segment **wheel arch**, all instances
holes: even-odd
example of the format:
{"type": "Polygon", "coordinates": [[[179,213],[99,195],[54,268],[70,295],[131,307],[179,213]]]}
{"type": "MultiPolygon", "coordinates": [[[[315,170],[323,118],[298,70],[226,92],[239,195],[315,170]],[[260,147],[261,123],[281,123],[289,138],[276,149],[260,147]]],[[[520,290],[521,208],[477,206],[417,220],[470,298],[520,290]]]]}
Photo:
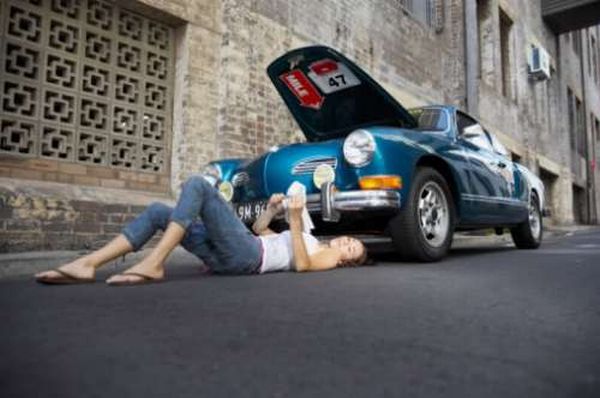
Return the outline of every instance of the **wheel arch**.
{"type": "Polygon", "coordinates": [[[531,194],[535,194],[536,198],[538,202],[538,205],[541,205],[540,201],[541,199],[540,195],[538,191],[535,187],[531,187],[531,194]]]}
{"type": "Polygon", "coordinates": [[[456,179],[450,165],[443,159],[437,156],[431,155],[424,155],[417,160],[416,167],[429,167],[434,169],[442,175],[447,182],[452,194],[457,220],[459,220],[461,215],[461,209],[460,194],[456,179]]]}

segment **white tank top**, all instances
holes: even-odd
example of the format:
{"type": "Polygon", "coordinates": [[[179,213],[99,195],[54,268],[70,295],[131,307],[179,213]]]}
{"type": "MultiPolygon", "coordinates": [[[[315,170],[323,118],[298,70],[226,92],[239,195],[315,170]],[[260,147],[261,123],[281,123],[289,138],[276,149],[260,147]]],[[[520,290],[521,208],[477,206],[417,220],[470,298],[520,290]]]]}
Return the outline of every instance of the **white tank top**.
{"type": "MultiPolygon", "coordinates": [[[[261,264],[260,273],[283,271],[289,271],[294,270],[292,238],[289,230],[277,234],[264,235],[259,237],[263,246],[263,259],[261,264]]],[[[311,255],[319,250],[319,241],[313,236],[307,233],[303,233],[304,240],[308,255],[311,255]]]]}

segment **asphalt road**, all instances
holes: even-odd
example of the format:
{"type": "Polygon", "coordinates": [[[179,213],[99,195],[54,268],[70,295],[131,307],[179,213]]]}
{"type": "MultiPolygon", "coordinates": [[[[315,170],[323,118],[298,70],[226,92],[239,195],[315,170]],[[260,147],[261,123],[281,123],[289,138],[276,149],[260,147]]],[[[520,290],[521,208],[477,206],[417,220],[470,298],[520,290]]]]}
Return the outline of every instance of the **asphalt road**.
{"type": "Polygon", "coordinates": [[[541,249],[529,252],[503,247],[454,250],[445,262],[423,265],[382,261],[376,266],[308,274],[276,274],[261,276],[221,277],[203,275],[190,258],[171,267],[167,283],[125,288],[108,287],[101,282],[83,286],[53,287],[37,285],[27,278],[0,280],[0,397],[195,397],[528,397],[600,397],[600,230],[595,230],[548,242],[541,249]]]}

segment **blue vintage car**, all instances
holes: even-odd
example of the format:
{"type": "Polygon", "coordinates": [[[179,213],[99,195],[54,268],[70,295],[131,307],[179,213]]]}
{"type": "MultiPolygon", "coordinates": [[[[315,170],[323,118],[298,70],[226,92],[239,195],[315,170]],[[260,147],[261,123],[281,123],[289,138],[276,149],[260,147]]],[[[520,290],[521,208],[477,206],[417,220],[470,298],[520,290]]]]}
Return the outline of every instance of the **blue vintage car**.
{"type": "Polygon", "coordinates": [[[316,228],[313,232],[317,235],[347,234],[361,237],[368,243],[389,241],[403,258],[421,261],[435,261],[444,257],[449,249],[454,231],[486,228],[509,229],[517,248],[537,248],[542,240],[542,211],[544,204],[544,188],[540,180],[522,165],[512,162],[507,151],[500,142],[472,117],[452,106],[430,106],[409,110],[403,107],[365,72],[340,53],[328,47],[316,46],[290,51],[273,62],[267,69],[270,78],[306,137],[307,142],[278,147],[254,159],[228,159],[211,162],[203,172],[216,178],[219,188],[245,223],[251,223],[264,208],[271,194],[286,191],[292,182],[299,181],[307,187],[307,206],[316,228]]]}

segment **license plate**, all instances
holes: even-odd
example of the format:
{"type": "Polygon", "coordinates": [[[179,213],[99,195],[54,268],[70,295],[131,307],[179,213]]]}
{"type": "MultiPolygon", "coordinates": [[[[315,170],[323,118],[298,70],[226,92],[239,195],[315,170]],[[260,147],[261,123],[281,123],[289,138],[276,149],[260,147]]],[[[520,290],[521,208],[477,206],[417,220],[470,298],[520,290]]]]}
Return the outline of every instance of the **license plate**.
{"type": "Polygon", "coordinates": [[[235,211],[239,218],[245,223],[250,223],[255,221],[261,213],[265,211],[268,203],[265,199],[260,201],[257,201],[239,204],[234,206],[235,211]]]}

